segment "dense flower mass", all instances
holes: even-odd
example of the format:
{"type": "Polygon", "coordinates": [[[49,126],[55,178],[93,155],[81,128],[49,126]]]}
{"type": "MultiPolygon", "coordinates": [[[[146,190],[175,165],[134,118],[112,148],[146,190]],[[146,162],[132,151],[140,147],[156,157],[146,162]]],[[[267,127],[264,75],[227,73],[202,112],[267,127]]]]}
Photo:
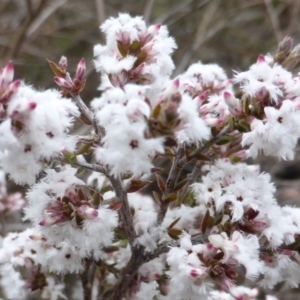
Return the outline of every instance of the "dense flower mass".
{"type": "MultiPolygon", "coordinates": [[[[166,27],[160,24],[147,26],[142,17],[133,17],[121,13],[118,17],[108,19],[101,27],[107,43],[94,47],[95,67],[101,78],[101,96],[92,100],[90,109],[79,96],[85,85],[85,60],[81,59],[73,76],[68,72],[67,57],[62,57],[58,64],[49,62],[55,75],[54,80],[60,89],[39,91],[20,80],[13,80],[14,68],[11,61],[0,71],[0,161],[0,218],[14,221],[15,214],[25,206],[22,216],[25,222],[16,227],[15,233],[5,222],[1,222],[0,275],[0,295],[10,299],[32,299],[185,300],[251,300],[262,299],[261,292],[281,286],[289,288],[300,287],[300,207],[280,206],[275,199],[275,189],[269,174],[261,173],[259,166],[246,164],[246,159],[262,154],[288,160],[293,159],[300,132],[300,76],[292,73],[291,68],[297,61],[299,45],[293,48],[291,37],[284,39],[274,56],[259,55],[257,62],[244,72],[238,72],[230,79],[219,65],[197,62],[175,78],[171,78],[174,65],[171,56],[176,46],[166,27]],[[6,180],[6,173],[18,184],[29,185],[25,197],[20,193],[11,193],[6,180]],[[75,119],[81,120],[89,131],[85,136],[76,136],[72,131],[75,119]]],[[[266,295],[264,300],[276,300],[276,296],[266,295]]]]}

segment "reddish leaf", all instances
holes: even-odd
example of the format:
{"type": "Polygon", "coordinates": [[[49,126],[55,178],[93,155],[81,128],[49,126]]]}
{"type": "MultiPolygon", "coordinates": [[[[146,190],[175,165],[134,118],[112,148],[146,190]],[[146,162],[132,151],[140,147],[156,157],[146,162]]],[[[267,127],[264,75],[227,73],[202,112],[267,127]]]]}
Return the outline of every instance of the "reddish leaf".
{"type": "Polygon", "coordinates": [[[116,202],[118,203],[114,203],[111,207],[111,209],[115,210],[116,211],[117,211],[122,207],[123,203],[121,202],[116,202]]]}
{"type": "Polygon", "coordinates": [[[202,221],[201,226],[201,232],[204,234],[206,232],[207,228],[210,228],[214,226],[214,220],[210,215],[209,210],[207,210],[205,215],[202,221]]]}
{"type": "Polygon", "coordinates": [[[178,218],[171,223],[168,227],[169,229],[174,227],[178,222],[181,218],[180,216],[179,218],[178,218]]]}
{"type": "Polygon", "coordinates": [[[62,70],[59,66],[52,61],[48,60],[47,60],[49,64],[49,65],[53,72],[56,76],[64,78],[66,76],[66,72],[62,70]]]}
{"type": "Polygon", "coordinates": [[[189,179],[187,178],[183,180],[178,183],[175,187],[173,191],[174,192],[176,192],[180,190],[188,183],[189,179]]]}
{"type": "Polygon", "coordinates": [[[162,201],[161,197],[157,192],[153,191],[153,196],[156,202],[161,206],[162,205],[162,201]]]}
{"type": "Polygon", "coordinates": [[[155,174],[157,179],[157,183],[160,190],[161,190],[164,194],[166,190],[166,186],[164,181],[160,175],[156,173],[155,174]]]}
{"type": "Polygon", "coordinates": [[[201,153],[197,153],[194,157],[196,160],[205,161],[211,161],[212,159],[208,156],[201,153]]]}
{"type": "Polygon", "coordinates": [[[177,198],[177,194],[175,193],[171,193],[167,195],[163,200],[163,202],[169,203],[175,201],[177,198]]]}
{"type": "Polygon", "coordinates": [[[136,192],[142,189],[150,183],[150,181],[144,181],[139,179],[135,179],[135,178],[130,181],[129,186],[127,190],[127,193],[131,193],[136,192]]]}
{"type": "Polygon", "coordinates": [[[168,228],[168,232],[169,236],[173,239],[178,240],[180,235],[182,234],[182,230],[175,228],[168,228]]]}

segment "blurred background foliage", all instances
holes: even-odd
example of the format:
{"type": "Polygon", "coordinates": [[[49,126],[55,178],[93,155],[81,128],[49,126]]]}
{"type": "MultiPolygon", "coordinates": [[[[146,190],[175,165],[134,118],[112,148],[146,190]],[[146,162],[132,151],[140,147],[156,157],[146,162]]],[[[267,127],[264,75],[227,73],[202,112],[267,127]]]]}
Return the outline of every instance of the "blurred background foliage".
{"type": "Polygon", "coordinates": [[[89,101],[96,95],[99,78],[93,69],[93,46],[98,43],[104,43],[104,38],[99,29],[99,25],[103,23],[109,16],[116,16],[120,12],[127,12],[133,15],[143,15],[149,24],[159,23],[166,24],[178,44],[178,48],[173,57],[177,66],[174,75],[181,73],[192,63],[200,60],[205,63],[217,63],[225,68],[230,77],[233,70],[243,70],[256,60],[257,55],[275,51],[278,43],[285,35],[292,35],[298,43],[300,39],[300,1],[286,0],[126,0],[0,0],[0,66],[4,66],[9,59],[14,61],[17,78],[25,78],[26,82],[30,83],[39,88],[48,88],[54,86],[52,73],[47,64],[46,58],[57,62],[63,54],[69,58],[69,70],[74,70],[79,59],[85,57],[88,67],[88,77],[87,86],[83,94],[84,100],[89,101]]]}

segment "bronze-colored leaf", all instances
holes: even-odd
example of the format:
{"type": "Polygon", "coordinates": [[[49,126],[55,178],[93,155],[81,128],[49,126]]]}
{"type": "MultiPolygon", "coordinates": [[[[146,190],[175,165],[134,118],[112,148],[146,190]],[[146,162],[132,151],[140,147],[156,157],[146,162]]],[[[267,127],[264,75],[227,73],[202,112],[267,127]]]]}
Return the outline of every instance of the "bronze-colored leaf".
{"type": "Polygon", "coordinates": [[[179,218],[175,219],[168,227],[169,229],[174,227],[178,222],[181,218],[180,216],[179,218]]]}
{"type": "Polygon", "coordinates": [[[201,226],[201,231],[204,235],[206,231],[209,227],[210,228],[214,226],[214,219],[210,215],[209,210],[207,210],[205,215],[202,221],[201,226]]]}
{"type": "Polygon", "coordinates": [[[235,137],[233,136],[228,135],[224,135],[224,136],[219,137],[216,143],[218,145],[224,145],[229,143],[235,140],[235,137]]]}
{"type": "Polygon", "coordinates": [[[164,181],[160,175],[156,173],[155,173],[157,181],[158,186],[160,190],[161,190],[164,194],[166,190],[166,185],[164,181]]]}
{"type": "Polygon", "coordinates": [[[196,159],[202,161],[211,161],[212,159],[208,156],[202,153],[196,153],[194,157],[196,159]]]}
{"type": "Polygon", "coordinates": [[[189,179],[187,178],[185,179],[184,179],[178,183],[177,184],[174,189],[173,192],[176,192],[181,190],[189,181],[189,179]]]}
{"type": "Polygon", "coordinates": [[[162,204],[162,199],[160,195],[155,191],[153,191],[153,196],[156,202],[161,206],[162,204]]]}
{"type": "Polygon", "coordinates": [[[163,198],[163,202],[169,203],[175,201],[177,198],[177,193],[171,193],[169,194],[165,197],[163,198]]]}
{"type": "Polygon", "coordinates": [[[123,57],[126,57],[128,52],[127,53],[127,49],[126,49],[124,44],[122,42],[118,41],[117,42],[117,46],[120,53],[123,57]]]}
{"type": "Polygon", "coordinates": [[[146,52],[142,52],[140,53],[139,53],[135,62],[133,66],[133,68],[136,68],[137,67],[144,62],[145,62],[145,61],[147,57],[147,53],[146,52]]]}
{"type": "Polygon", "coordinates": [[[66,76],[66,72],[59,67],[59,66],[52,61],[48,60],[47,60],[49,64],[49,65],[53,72],[56,76],[64,78],[66,76]]]}
{"type": "Polygon", "coordinates": [[[145,179],[145,181],[138,179],[135,178],[130,181],[128,189],[127,188],[127,193],[131,193],[136,192],[142,189],[150,183],[152,181],[146,181],[145,179]]]}
{"type": "Polygon", "coordinates": [[[168,230],[167,230],[170,237],[175,240],[178,240],[181,234],[182,234],[182,230],[175,228],[168,228],[168,230]]]}
{"type": "Polygon", "coordinates": [[[88,125],[92,125],[92,123],[82,112],[79,118],[84,124],[88,125]]]}

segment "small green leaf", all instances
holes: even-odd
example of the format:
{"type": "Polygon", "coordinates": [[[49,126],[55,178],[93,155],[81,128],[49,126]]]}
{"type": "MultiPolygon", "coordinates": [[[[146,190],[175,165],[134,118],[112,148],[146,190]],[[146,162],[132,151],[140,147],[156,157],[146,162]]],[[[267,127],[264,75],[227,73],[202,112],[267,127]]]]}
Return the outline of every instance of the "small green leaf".
{"type": "Polygon", "coordinates": [[[140,52],[142,53],[138,54],[137,58],[133,66],[133,68],[136,68],[137,67],[144,62],[145,62],[145,61],[147,57],[147,53],[145,52],[140,52]]]}
{"type": "Polygon", "coordinates": [[[160,113],[161,109],[161,104],[159,104],[153,109],[152,114],[153,118],[157,119],[160,113]]]}
{"type": "Polygon", "coordinates": [[[216,143],[218,145],[224,145],[229,143],[235,140],[235,137],[229,135],[225,135],[220,137],[219,137],[216,143]]]}
{"type": "Polygon", "coordinates": [[[163,202],[169,203],[175,201],[177,198],[177,194],[175,193],[172,193],[168,194],[164,199],[163,197],[163,202]]]}
{"type": "Polygon", "coordinates": [[[141,47],[141,42],[137,40],[136,40],[134,41],[133,41],[129,47],[130,52],[134,54],[135,53],[139,51],[140,51],[141,47]]]}
{"type": "Polygon", "coordinates": [[[118,41],[117,42],[117,46],[120,53],[123,57],[126,57],[127,55],[127,51],[124,44],[122,42],[118,41]]]}
{"type": "Polygon", "coordinates": [[[167,230],[170,237],[175,240],[178,240],[180,235],[182,234],[182,230],[175,228],[168,228],[167,230]]]}

